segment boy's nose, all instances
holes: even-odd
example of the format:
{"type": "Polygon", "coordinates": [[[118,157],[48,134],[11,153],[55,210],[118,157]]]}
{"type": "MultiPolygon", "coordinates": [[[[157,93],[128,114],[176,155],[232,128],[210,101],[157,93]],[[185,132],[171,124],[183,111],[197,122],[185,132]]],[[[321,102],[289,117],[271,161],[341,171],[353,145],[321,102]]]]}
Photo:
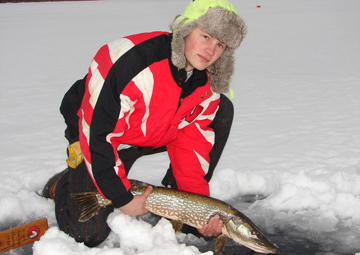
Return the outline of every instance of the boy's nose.
{"type": "Polygon", "coordinates": [[[206,51],[210,56],[213,56],[215,54],[216,44],[211,44],[207,46],[206,51]]]}

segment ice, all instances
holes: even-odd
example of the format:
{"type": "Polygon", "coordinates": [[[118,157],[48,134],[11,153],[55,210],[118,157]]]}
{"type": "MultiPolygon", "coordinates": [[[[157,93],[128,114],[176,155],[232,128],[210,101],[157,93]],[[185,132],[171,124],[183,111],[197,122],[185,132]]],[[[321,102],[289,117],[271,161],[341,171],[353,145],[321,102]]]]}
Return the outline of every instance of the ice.
{"type": "Polygon", "coordinates": [[[120,212],[113,212],[108,219],[108,223],[110,227],[119,238],[120,247],[124,246],[121,244],[126,244],[124,249],[127,254],[152,254],[156,255],[161,254],[201,254],[195,247],[187,246],[184,244],[180,244],[177,242],[177,238],[170,222],[166,219],[162,219],[153,227],[148,223],[138,219],[125,215],[120,212]]]}
{"type": "Polygon", "coordinates": [[[105,248],[101,249],[97,248],[93,248],[91,249],[87,247],[82,243],[78,243],[72,238],[67,235],[55,227],[51,227],[41,239],[41,242],[36,242],[33,247],[33,254],[36,255],[42,254],[57,255],[63,254],[74,255],[82,255],[111,254],[120,254],[120,255],[124,254],[121,249],[117,248],[112,249],[111,253],[108,253],[108,250],[105,248]]]}
{"type": "MultiPolygon", "coordinates": [[[[247,24],[249,33],[235,54],[236,64],[232,84],[234,94],[235,118],[227,145],[210,183],[212,196],[224,200],[240,209],[280,247],[281,254],[360,254],[360,26],[360,2],[356,0],[319,0],[315,1],[261,0],[256,1],[234,0],[234,4],[247,24]]],[[[164,219],[152,225],[140,219],[130,218],[115,211],[108,220],[113,232],[100,247],[89,248],[77,243],[58,229],[54,213],[54,202],[38,196],[47,180],[53,175],[66,167],[66,141],[62,134],[66,126],[58,110],[63,95],[75,81],[85,75],[93,56],[101,46],[125,35],[156,30],[168,31],[168,26],[177,14],[182,12],[188,1],[178,0],[167,1],[163,0],[103,1],[22,3],[0,4],[0,144],[0,230],[5,230],[46,216],[50,228],[39,242],[34,243],[34,254],[41,255],[68,254],[144,254],[211,254],[212,247],[199,251],[207,242],[192,235],[174,234],[169,223],[164,219]]],[[[168,156],[164,153],[139,159],[130,173],[131,178],[159,185],[169,165],[168,156]]],[[[225,254],[240,254],[238,246],[232,250],[228,245],[225,254]]],[[[8,254],[29,254],[21,248],[8,254]]]]}

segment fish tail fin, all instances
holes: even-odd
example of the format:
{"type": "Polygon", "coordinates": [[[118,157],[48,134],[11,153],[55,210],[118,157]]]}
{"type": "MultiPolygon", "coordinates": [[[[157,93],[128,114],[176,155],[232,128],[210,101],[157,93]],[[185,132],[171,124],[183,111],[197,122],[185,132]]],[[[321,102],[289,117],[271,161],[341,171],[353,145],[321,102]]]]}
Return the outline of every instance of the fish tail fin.
{"type": "Polygon", "coordinates": [[[99,203],[96,194],[98,193],[94,192],[85,192],[83,193],[72,193],[71,196],[74,200],[76,202],[80,204],[84,205],[84,207],[78,220],[80,222],[86,222],[100,210],[102,206],[99,203]]]}

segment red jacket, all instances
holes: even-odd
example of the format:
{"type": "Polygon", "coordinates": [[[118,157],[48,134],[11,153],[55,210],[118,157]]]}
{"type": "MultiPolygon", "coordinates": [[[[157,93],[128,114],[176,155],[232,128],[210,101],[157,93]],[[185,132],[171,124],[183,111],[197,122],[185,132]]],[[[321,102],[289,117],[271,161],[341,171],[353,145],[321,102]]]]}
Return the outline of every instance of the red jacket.
{"type": "Polygon", "coordinates": [[[165,32],[152,32],[124,37],[102,47],[92,61],[86,81],[85,94],[78,114],[79,118],[80,142],[87,168],[101,194],[112,201],[115,207],[121,207],[131,201],[133,197],[129,191],[131,186],[126,176],[122,162],[117,153],[122,145],[131,145],[145,147],[158,147],[166,145],[176,181],[179,189],[209,196],[209,186],[204,177],[208,170],[209,164],[209,154],[214,143],[214,131],[207,126],[214,120],[220,99],[220,95],[212,91],[208,82],[208,76],[206,71],[193,70],[191,86],[193,91],[182,100],[179,107],[180,99],[184,82],[179,70],[171,64],[171,45],[172,35],[165,32]]]}

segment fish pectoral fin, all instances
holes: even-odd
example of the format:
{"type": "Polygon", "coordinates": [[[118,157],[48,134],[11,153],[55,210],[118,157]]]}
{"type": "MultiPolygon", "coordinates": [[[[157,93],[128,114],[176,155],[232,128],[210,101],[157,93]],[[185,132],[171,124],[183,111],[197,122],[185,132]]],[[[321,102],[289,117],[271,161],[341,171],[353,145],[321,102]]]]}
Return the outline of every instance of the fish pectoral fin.
{"type": "Polygon", "coordinates": [[[226,245],[228,238],[228,236],[224,234],[222,234],[218,236],[215,242],[214,253],[214,255],[218,255],[221,251],[222,252],[226,245]]]}
{"type": "Polygon", "coordinates": [[[101,209],[101,205],[99,205],[96,195],[96,192],[85,192],[83,193],[72,193],[71,196],[74,200],[76,202],[80,204],[84,205],[84,207],[78,220],[80,222],[85,222],[87,221],[101,209]]]}
{"type": "Polygon", "coordinates": [[[183,223],[181,221],[177,220],[170,220],[171,223],[175,232],[176,233],[182,229],[183,225],[183,223]]]}

